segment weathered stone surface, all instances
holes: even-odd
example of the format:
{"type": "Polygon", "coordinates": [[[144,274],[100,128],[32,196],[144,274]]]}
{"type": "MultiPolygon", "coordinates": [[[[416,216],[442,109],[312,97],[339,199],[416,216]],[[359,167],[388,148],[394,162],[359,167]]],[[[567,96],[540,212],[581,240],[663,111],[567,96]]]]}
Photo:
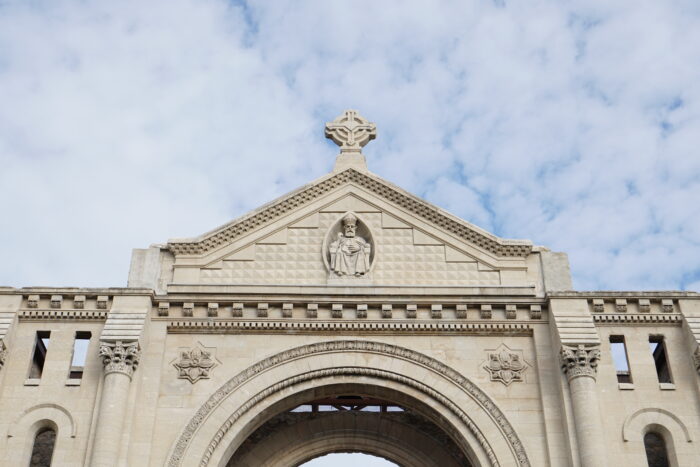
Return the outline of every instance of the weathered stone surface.
{"type": "Polygon", "coordinates": [[[351,110],[327,126],[327,135],[341,147],[333,172],[244,216],[196,238],[170,240],[166,245],[134,250],[127,288],[87,289],[53,287],[0,288],[0,457],[6,465],[28,465],[36,433],[51,426],[56,431],[54,466],[136,466],[293,465],[331,450],[366,451],[406,465],[563,466],[646,465],[644,434],[657,429],[680,467],[696,465],[700,452],[700,297],[696,292],[573,291],[567,257],[526,241],[502,239],[454,216],[369,172],[361,148],[376,136],[376,126],[351,110]],[[627,371],[618,371],[609,342],[624,343],[627,371]],[[75,359],[76,337],[89,338],[84,365],[75,359]],[[665,370],[661,351],[651,354],[650,337],[665,354],[665,370]]]}

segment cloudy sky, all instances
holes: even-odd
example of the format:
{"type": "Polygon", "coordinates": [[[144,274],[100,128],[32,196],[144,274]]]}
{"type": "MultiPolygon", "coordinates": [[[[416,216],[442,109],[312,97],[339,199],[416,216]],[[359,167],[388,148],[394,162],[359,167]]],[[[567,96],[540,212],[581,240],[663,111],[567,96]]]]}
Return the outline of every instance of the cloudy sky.
{"type": "Polygon", "coordinates": [[[221,0],[116,1],[0,1],[0,199],[3,211],[0,227],[0,284],[12,286],[125,286],[131,249],[203,233],[331,170],[337,148],[323,137],[323,125],[348,108],[357,108],[378,126],[378,139],[365,148],[371,171],[502,237],[523,238],[570,254],[576,289],[700,289],[700,1],[682,1],[380,1],[294,1],[228,2],[221,0]]]}

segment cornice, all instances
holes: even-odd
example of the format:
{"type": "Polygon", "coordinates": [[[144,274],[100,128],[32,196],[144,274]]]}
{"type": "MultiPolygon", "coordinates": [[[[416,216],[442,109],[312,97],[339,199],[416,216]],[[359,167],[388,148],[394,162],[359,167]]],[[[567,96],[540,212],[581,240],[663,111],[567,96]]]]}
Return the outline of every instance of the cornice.
{"type": "Polygon", "coordinates": [[[657,299],[672,298],[678,299],[683,298],[693,298],[700,299],[700,293],[691,291],[552,291],[547,293],[547,298],[653,298],[657,299]]]}
{"type": "Polygon", "coordinates": [[[270,223],[285,214],[309,203],[321,196],[349,183],[355,184],[405,209],[429,222],[446,230],[470,243],[501,257],[527,257],[532,251],[532,244],[525,240],[509,240],[501,239],[445,212],[439,208],[374,175],[349,168],[339,173],[326,176],[311,184],[305,186],[213,231],[193,239],[174,239],[169,241],[167,247],[176,255],[201,255],[230,242],[243,235],[270,223]]]}

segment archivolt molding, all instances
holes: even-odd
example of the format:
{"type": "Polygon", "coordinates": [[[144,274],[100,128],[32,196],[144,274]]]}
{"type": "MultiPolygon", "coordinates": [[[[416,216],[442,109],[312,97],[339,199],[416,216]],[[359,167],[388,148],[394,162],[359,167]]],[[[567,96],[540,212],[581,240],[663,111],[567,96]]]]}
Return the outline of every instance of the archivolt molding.
{"type": "Polygon", "coordinates": [[[443,395],[426,385],[401,375],[381,370],[357,367],[341,367],[314,371],[286,379],[260,392],[250,399],[227,419],[209,444],[199,467],[206,467],[212,455],[222,439],[237,420],[252,408],[271,395],[309,380],[338,376],[368,376],[400,383],[418,390],[445,406],[459,417],[477,439],[480,445],[487,454],[492,467],[499,467],[500,465],[493,450],[484,436],[476,425],[459,407],[443,395]]]}
{"type": "Polygon", "coordinates": [[[481,232],[467,223],[446,215],[437,208],[388,184],[377,177],[366,174],[351,168],[297,191],[266,207],[227,225],[215,232],[193,240],[173,240],[168,243],[168,247],[175,255],[199,255],[210,251],[232,241],[240,236],[266,225],[283,215],[308,203],[321,196],[349,183],[354,183],[388,200],[471,243],[499,256],[512,257],[527,257],[533,249],[529,242],[520,240],[506,240],[481,232]]]}
{"type": "Polygon", "coordinates": [[[72,416],[68,410],[58,404],[50,403],[45,403],[33,406],[25,410],[10,426],[8,433],[8,437],[14,437],[20,424],[32,423],[39,420],[44,419],[49,420],[59,426],[59,432],[62,432],[67,426],[71,438],[75,438],[77,434],[77,426],[72,416]],[[47,411],[53,415],[47,416],[44,414],[32,414],[43,409],[48,409],[47,411]]]}
{"type": "Polygon", "coordinates": [[[638,436],[642,433],[642,429],[649,424],[654,423],[663,426],[672,433],[678,428],[682,431],[683,437],[688,443],[693,441],[690,433],[688,429],[679,417],[667,410],[659,408],[645,408],[639,410],[627,417],[623,425],[622,434],[624,442],[628,442],[634,436],[638,436]]]}
{"type": "MultiPolygon", "coordinates": [[[[203,422],[216,407],[242,384],[265,370],[291,360],[319,353],[350,351],[376,353],[404,359],[421,365],[432,370],[456,384],[481,405],[498,426],[505,437],[517,459],[519,465],[523,467],[530,466],[523,444],[503,413],[483,391],[455,370],[433,358],[406,348],[380,342],[360,341],[330,341],[305,345],[287,350],[267,358],[247,368],[232,378],[220,388],[201,406],[182,432],[174,447],[168,463],[170,467],[179,466],[190,441],[203,422]]],[[[355,367],[345,367],[320,370],[296,376],[273,385],[250,399],[233,414],[228,419],[211,442],[201,465],[205,466],[214,450],[225,434],[237,419],[260,401],[280,390],[310,379],[340,374],[349,375],[365,375],[394,380],[420,390],[439,401],[455,413],[470,429],[488,454],[493,466],[498,465],[495,455],[478,429],[457,405],[427,386],[403,376],[381,370],[355,367]]]]}

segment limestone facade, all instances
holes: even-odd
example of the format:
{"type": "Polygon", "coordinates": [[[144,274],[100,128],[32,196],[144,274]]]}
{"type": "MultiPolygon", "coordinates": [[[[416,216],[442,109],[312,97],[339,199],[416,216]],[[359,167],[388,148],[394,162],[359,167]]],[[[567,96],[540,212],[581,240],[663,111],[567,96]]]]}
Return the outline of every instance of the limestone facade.
{"type": "Polygon", "coordinates": [[[406,466],[430,465],[591,467],[648,465],[644,438],[649,432],[662,438],[671,466],[700,466],[700,295],[694,292],[582,292],[572,290],[567,257],[526,241],[499,238],[424,201],[368,171],[361,148],[377,136],[376,127],[352,110],[326,126],[326,135],[341,147],[333,172],[209,233],[134,251],[127,288],[0,288],[0,458],[9,465],[29,465],[37,435],[48,430],[55,432],[52,466],[292,466],[331,451],[360,451],[379,455],[406,466]],[[85,362],[76,366],[77,340],[86,345],[85,362]]]}

